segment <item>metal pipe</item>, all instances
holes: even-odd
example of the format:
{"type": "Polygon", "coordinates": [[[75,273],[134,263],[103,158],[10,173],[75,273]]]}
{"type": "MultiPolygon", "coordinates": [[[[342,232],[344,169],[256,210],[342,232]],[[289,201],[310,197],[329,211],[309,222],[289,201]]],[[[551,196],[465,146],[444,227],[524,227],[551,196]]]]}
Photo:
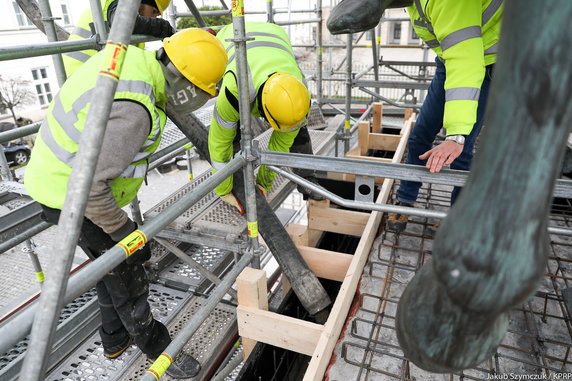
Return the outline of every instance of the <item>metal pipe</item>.
{"type": "Polygon", "coordinates": [[[193,0],[185,0],[185,2],[194,18],[195,18],[200,27],[206,27],[206,24],[195,4],[193,0]]]}
{"type": "Polygon", "coordinates": [[[354,124],[350,130],[350,135],[352,135],[358,127],[359,123],[360,122],[368,118],[369,118],[369,116],[372,111],[373,107],[373,103],[370,103],[370,104],[366,110],[366,111],[362,113],[362,114],[354,124]]]}
{"type": "Polygon", "coordinates": [[[351,102],[352,80],[352,42],[353,34],[348,34],[347,36],[346,69],[346,80],[345,117],[343,136],[344,138],[344,147],[343,156],[349,149],[349,138],[350,136],[349,131],[351,127],[350,123],[351,117],[351,102]]]}
{"type": "MultiPolygon", "coordinates": [[[[168,207],[156,217],[149,221],[139,229],[150,240],[169,224],[198,201],[214,189],[217,185],[244,165],[245,161],[244,157],[238,156],[230,161],[226,166],[205,180],[190,192],[168,207]]],[[[116,245],[69,279],[69,283],[65,292],[64,303],[68,303],[91,288],[98,281],[126,258],[126,253],[121,247],[116,245]]],[[[29,333],[34,317],[40,306],[36,304],[31,306],[0,328],[0,353],[5,353],[29,333]]]]}
{"type": "Polygon", "coordinates": [[[164,163],[169,160],[178,156],[188,150],[187,145],[189,144],[187,139],[183,139],[182,141],[171,146],[167,147],[161,151],[162,156],[156,155],[151,156],[150,164],[148,170],[149,171],[156,168],[164,163]]]}
{"type": "MultiPolygon", "coordinates": [[[[154,239],[162,246],[182,260],[194,269],[200,273],[212,283],[217,286],[221,284],[221,279],[217,277],[214,273],[210,271],[196,261],[189,255],[167,240],[162,238],[155,237],[154,239]]],[[[226,293],[234,299],[237,300],[237,294],[235,290],[229,289],[226,293]]]]}
{"type": "Polygon", "coordinates": [[[254,255],[253,267],[260,268],[260,264],[258,234],[258,222],[256,200],[255,196],[257,191],[255,180],[252,150],[252,131],[251,126],[249,90],[249,71],[247,57],[245,23],[243,11],[244,7],[243,0],[237,0],[236,7],[233,6],[233,41],[235,44],[237,74],[239,95],[240,122],[241,134],[241,143],[242,155],[246,158],[247,163],[243,169],[246,204],[246,216],[248,228],[248,237],[249,247],[254,255]]]}
{"type": "Polygon", "coordinates": [[[9,142],[9,141],[24,137],[38,132],[41,122],[39,122],[24,127],[20,127],[4,132],[0,133],[0,143],[9,142]]]}
{"type": "Polygon", "coordinates": [[[312,23],[318,23],[322,20],[317,18],[315,19],[300,20],[282,21],[275,21],[275,24],[282,26],[289,25],[294,25],[312,23]]]}
{"type": "Polygon", "coordinates": [[[191,155],[190,148],[192,147],[186,147],[185,145],[186,151],[186,158],[188,169],[187,167],[188,173],[188,178],[189,180],[193,180],[194,175],[193,177],[192,162],[192,153],[191,155]]]}
{"type": "Polygon", "coordinates": [[[140,207],[140,203],[138,198],[137,196],[131,201],[130,205],[129,203],[132,219],[138,226],[142,226],[144,222],[140,207]]]}
{"type": "Polygon", "coordinates": [[[287,178],[297,184],[301,185],[341,206],[349,208],[364,210],[370,210],[383,212],[403,214],[429,218],[437,218],[442,219],[446,217],[446,213],[441,211],[431,210],[409,207],[387,204],[381,204],[359,201],[354,201],[345,199],[334,194],[317,185],[298,176],[274,166],[266,166],[271,170],[287,178]]]}
{"type": "Polygon", "coordinates": [[[104,17],[102,11],[102,4],[100,0],[89,0],[92,16],[94,23],[96,34],[97,41],[101,43],[107,41],[108,37],[108,33],[107,26],[104,20],[104,17]]]}
{"type": "Polygon", "coordinates": [[[360,78],[366,74],[373,68],[374,68],[374,65],[370,65],[365,69],[358,73],[354,76],[354,83],[360,78]]]}
{"type": "Polygon", "coordinates": [[[274,19],[273,4],[272,0],[267,0],[267,19],[268,23],[274,23],[274,19]]]}
{"type": "Polygon", "coordinates": [[[419,105],[414,105],[416,104],[397,102],[393,101],[390,99],[383,96],[363,87],[358,87],[358,89],[370,95],[391,105],[402,108],[412,108],[419,109],[422,107],[419,105]]]}
{"type": "MultiPolygon", "coordinates": [[[[39,6],[42,17],[42,21],[44,25],[45,33],[49,42],[53,42],[58,41],[58,39],[54,19],[49,2],[49,0],[39,0],[39,6]]],[[[62,57],[61,55],[52,55],[52,58],[59,86],[61,87],[66,80],[67,76],[65,70],[62,57]]]]}
{"type": "Polygon", "coordinates": [[[43,270],[37,254],[35,250],[36,246],[29,238],[25,243],[26,247],[24,251],[26,251],[32,263],[36,276],[36,278],[41,287],[45,279],[43,270]]]}
{"type": "Polygon", "coordinates": [[[168,11],[168,18],[171,25],[174,30],[176,30],[177,26],[177,15],[176,8],[173,1],[172,0],[169,4],[168,11]]]}
{"type": "Polygon", "coordinates": [[[54,54],[64,53],[74,51],[89,49],[98,49],[99,45],[94,37],[86,39],[67,41],[60,41],[41,44],[34,44],[20,45],[8,47],[0,47],[0,61],[10,60],[54,54]]]}
{"type": "Polygon", "coordinates": [[[106,127],[128,44],[140,3],[140,1],[129,2],[121,1],[118,6],[115,20],[106,49],[117,53],[108,55],[114,62],[115,70],[111,69],[111,62],[104,62],[105,68],[113,73],[98,74],[93,96],[85,124],[88,128],[83,131],[72,171],[69,178],[67,194],[58,224],[59,239],[53,245],[53,252],[62,256],[61,260],[54,262],[53,272],[45,283],[39,302],[39,308],[42,312],[34,321],[29,345],[23,365],[26,372],[19,378],[23,381],[35,381],[43,379],[52,342],[59,316],[73,258],[87,202],[88,196],[102,144],[106,127]]]}
{"type": "MultiPolygon", "coordinates": [[[[378,42],[376,36],[376,31],[374,27],[373,29],[371,29],[372,51],[373,60],[374,78],[375,81],[379,81],[379,61],[378,50],[377,46],[378,42]]],[[[379,88],[376,88],[375,91],[378,95],[379,93],[379,88]]]]}
{"type": "Polygon", "coordinates": [[[153,373],[148,370],[140,380],[143,381],[156,381],[155,371],[161,377],[167,369],[164,365],[171,364],[176,355],[179,353],[208,316],[216,307],[227,291],[233,284],[239,275],[252,259],[252,253],[246,253],[230,272],[225,277],[221,283],[216,287],[200,309],[193,316],[187,324],[183,327],[179,333],[167,347],[155,362],[149,369],[153,369],[153,373]]]}
{"type": "Polygon", "coordinates": [[[0,253],[3,253],[21,243],[32,237],[45,230],[52,225],[46,222],[42,221],[30,229],[29,229],[7,240],[0,243],[0,253]]]}
{"type": "Polygon", "coordinates": [[[236,354],[234,358],[230,360],[226,366],[215,374],[211,381],[223,381],[227,379],[231,374],[243,361],[242,351],[240,349],[236,354]]]}
{"type": "Polygon", "coordinates": [[[322,4],[322,0],[316,0],[316,15],[319,20],[317,27],[316,35],[317,51],[317,70],[316,74],[317,78],[316,84],[317,88],[316,100],[319,108],[322,105],[323,91],[322,87],[323,83],[323,67],[322,69],[323,61],[323,33],[322,4]]]}

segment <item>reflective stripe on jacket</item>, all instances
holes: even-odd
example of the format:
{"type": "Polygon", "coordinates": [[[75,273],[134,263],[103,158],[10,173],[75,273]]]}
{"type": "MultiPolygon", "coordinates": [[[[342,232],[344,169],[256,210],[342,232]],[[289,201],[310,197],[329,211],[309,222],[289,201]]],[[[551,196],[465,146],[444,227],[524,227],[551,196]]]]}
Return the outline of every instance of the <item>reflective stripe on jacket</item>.
{"type": "MultiPolygon", "coordinates": [[[[85,50],[70,52],[63,54],[63,61],[67,76],[69,77],[90,58],[98,51],[90,48],[85,50]]],[[[68,38],[68,40],[79,40],[91,38],[93,36],[92,29],[93,17],[90,7],[87,10],[83,12],[77,24],[68,38]]],[[[102,10],[104,20],[107,24],[108,18],[108,9],[110,4],[118,0],[101,0],[102,10]]],[[[138,44],[137,47],[144,48],[145,44],[138,44]]]]}
{"type": "MultiPolygon", "coordinates": [[[[62,209],[66,194],[68,181],[75,159],[81,135],[85,127],[87,114],[95,88],[96,79],[104,57],[102,52],[95,55],[78,70],[81,75],[70,77],[50,104],[46,117],[39,131],[29,164],[26,169],[25,180],[26,189],[34,200],[52,208],[62,209]]],[[[152,127],[150,133],[131,163],[120,176],[112,181],[111,188],[114,197],[121,208],[134,199],[146,175],[149,157],[158,148],[166,119],[164,109],[167,101],[164,75],[154,53],[130,46],[127,51],[121,76],[115,95],[115,100],[126,100],[136,102],[145,107],[149,113],[152,127]]]]}
{"type": "MultiPolygon", "coordinates": [[[[283,28],[277,25],[263,22],[246,22],[246,36],[255,39],[247,42],[247,57],[249,68],[249,98],[251,106],[251,116],[260,117],[257,99],[257,93],[270,75],[276,72],[286,72],[305,82],[304,77],[296,61],[289,38],[283,28]]],[[[234,43],[225,40],[233,38],[233,30],[232,25],[228,25],[217,34],[217,38],[221,41],[227,52],[229,60],[217,100],[209,132],[209,150],[215,172],[231,160],[233,153],[233,141],[237,133],[237,129],[240,118],[237,108],[238,93],[236,64],[234,43]],[[232,94],[231,99],[226,94],[232,94]]],[[[298,131],[288,133],[273,131],[270,138],[268,150],[288,153],[298,131]]],[[[276,174],[261,165],[257,177],[257,183],[269,191],[272,186],[276,174]]],[[[222,195],[229,193],[232,189],[232,175],[215,188],[215,194],[222,195]]]]}
{"type": "Polygon", "coordinates": [[[446,68],[446,80],[445,85],[446,99],[443,125],[449,135],[463,134],[468,135],[472,129],[476,119],[480,90],[485,74],[485,66],[495,63],[503,8],[503,0],[414,0],[414,4],[407,9],[416,32],[444,63],[446,68]]]}

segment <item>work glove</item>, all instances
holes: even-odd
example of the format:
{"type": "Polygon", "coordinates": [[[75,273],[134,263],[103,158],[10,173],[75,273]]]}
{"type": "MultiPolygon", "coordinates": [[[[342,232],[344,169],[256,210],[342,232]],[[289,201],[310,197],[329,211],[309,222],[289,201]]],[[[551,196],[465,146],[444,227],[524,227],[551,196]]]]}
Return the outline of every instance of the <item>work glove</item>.
{"type": "Polygon", "coordinates": [[[245,210],[244,208],[237,198],[231,193],[227,193],[226,195],[220,196],[221,200],[228,204],[237,209],[240,214],[243,215],[245,214],[245,210]]]}
{"type": "Polygon", "coordinates": [[[137,16],[135,27],[133,33],[136,34],[144,34],[151,35],[157,37],[164,38],[172,36],[175,32],[172,27],[170,23],[166,20],[162,18],[156,18],[137,16]]]}

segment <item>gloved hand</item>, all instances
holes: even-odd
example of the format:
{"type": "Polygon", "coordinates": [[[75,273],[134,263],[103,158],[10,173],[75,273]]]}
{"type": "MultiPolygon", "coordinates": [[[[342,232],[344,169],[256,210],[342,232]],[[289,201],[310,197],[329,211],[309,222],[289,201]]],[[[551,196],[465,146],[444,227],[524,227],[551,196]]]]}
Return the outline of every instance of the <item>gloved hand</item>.
{"type": "Polygon", "coordinates": [[[243,215],[245,214],[245,210],[244,208],[237,198],[231,193],[227,193],[226,195],[220,196],[221,200],[232,206],[237,209],[240,214],[243,215]]]}
{"type": "Polygon", "coordinates": [[[152,25],[151,27],[152,35],[158,37],[164,38],[172,36],[174,33],[173,27],[171,25],[167,20],[160,18],[154,18],[156,19],[152,19],[152,25]]]}
{"type": "Polygon", "coordinates": [[[151,258],[152,252],[151,254],[150,244],[148,243],[132,254],[126,259],[126,263],[131,265],[134,264],[138,265],[142,265],[148,260],[151,258]]]}

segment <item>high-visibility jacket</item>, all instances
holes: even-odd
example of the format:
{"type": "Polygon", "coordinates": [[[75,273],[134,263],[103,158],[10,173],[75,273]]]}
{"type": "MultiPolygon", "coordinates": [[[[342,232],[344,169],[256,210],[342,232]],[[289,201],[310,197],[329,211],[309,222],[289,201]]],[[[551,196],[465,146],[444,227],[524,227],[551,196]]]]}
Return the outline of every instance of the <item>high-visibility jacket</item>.
{"type": "MultiPolygon", "coordinates": [[[[52,208],[61,209],[66,195],[69,176],[73,167],[81,135],[85,127],[86,117],[94,91],[97,77],[104,56],[102,51],[95,55],[78,70],[78,74],[69,78],[49,106],[46,118],[39,131],[25,175],[25,186],[30,196],[40,203],[52,208]]],[[[127,205],[134,199],[146,175],[149,158],[159,145],[166,119],[165,108],[167,100],[164,75],[154,52],[146,51],[129,45],[114,99],[135,102],[145,107],[152,123],[149,135],[130,165],[120,176],[112,181],[111,188],[114,197],[120,207],[127,205]]]]}
{"type": "MultiPolygon", "coordinates": [[[[70,77],[77,69],[97,52],[97,50],[91,49],[70,52],[63,54],[63,61],[67,76],[70,77]]],[[[68,40],[79,40],[91,38],[94,34],[92,31],[93,17],[90,7],[87,10],[83,12],[76,26],[68,38],[68,40]]],[[[118,0],[101,0],[102,9],[104,21],[108,22],[108,9],[110,4],[118,0]]],[[[141,43],[136,46],[143,48],[145,45],[141,43]]]]}
{"type": "Polygon", "coordinates": [[[446,97],[443,125],[448,135],[468,135],[475,124],[480,90],[485,74],[485,66],[495,63],[503,8],[503,0],[414,0],[414,4],[407,9],[416,33],[437,55],[445,63],[446,71],[445,91],[446,97]]]}
{"type": "MultiPolygon", "coordinates": [[[[271,74],[278,72],[286,72],[305,83],[304,77],[296,62],[289,38],[283,28],[277,25],[263,22],[246,22],[246,36],[255,39],[247,42],[247,57],[250,75],[249,79],[249,97],[252,117],[260,117],[258,92],[271,74]]],[[[227,25],[216,35],[227,51],[229,59],[223,80],[216,103],[210,127],[208,143],[210,155],[214,171],[223,167],[233,157],[233,141],[237,133],[240,118],[238,108],[238,94],[237,75],[234,43],[225,40],[233,38],[233,30],[232,25],[227,25]]],[[[281,132],[273,131],[269,140],[268,149],[272,151],[288,152],[299,131],[287,132],[281,132]]],[[[269,191],[276,174],[261,165],[257,177],[257,183],[269,191]]],[[[215,194],[222,195],[229,193],[232,189],[232,175],[215,188],[215,194]]]]}

